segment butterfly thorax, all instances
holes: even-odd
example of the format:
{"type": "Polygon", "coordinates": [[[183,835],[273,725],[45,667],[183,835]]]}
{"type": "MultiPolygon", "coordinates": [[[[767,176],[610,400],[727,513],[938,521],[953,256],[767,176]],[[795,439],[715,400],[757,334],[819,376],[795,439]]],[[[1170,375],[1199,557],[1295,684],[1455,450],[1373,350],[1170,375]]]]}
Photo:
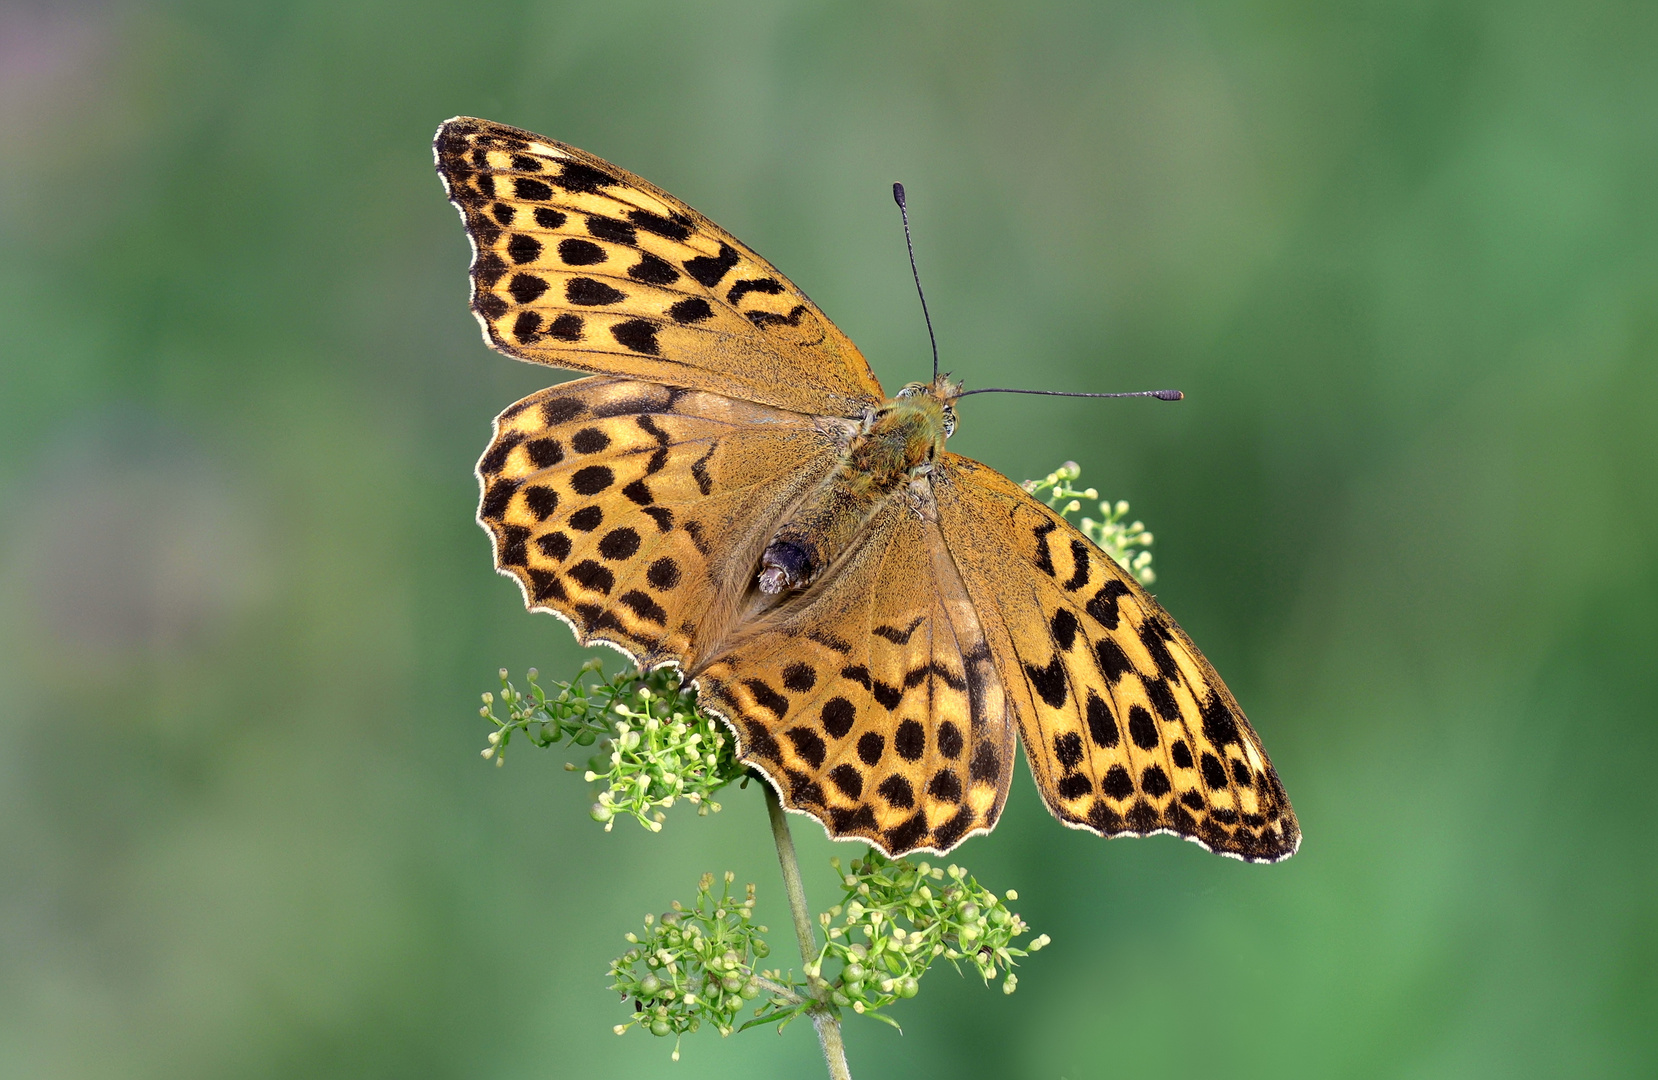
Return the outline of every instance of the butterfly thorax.
{"type": "Polygon", "coordinates": [[[774,535],[761,558],[760,590],[769,594],[806,588],[854,542],[863,528],[884,503],[926,474],[943,450],[945,439],[954,431],[955,417],[949,403],[960,389],[942,376],[935,384],[908,384],[895,398],[866,413],[835,469],[819,488],[809,495],[774,535]]]}

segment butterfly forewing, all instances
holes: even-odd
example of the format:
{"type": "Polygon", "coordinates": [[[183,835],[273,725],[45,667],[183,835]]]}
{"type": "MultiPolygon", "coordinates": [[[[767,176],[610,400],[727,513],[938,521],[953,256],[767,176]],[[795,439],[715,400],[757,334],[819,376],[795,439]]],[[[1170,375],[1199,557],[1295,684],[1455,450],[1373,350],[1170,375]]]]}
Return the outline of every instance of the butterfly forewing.
{"type": "Polygon", "coordinates": [[[483,494],[478,518],[494,536],[497,567],[519,580],[530,608],[554,611],[573,625],[584,644],[601,641],[618,647],[647,668],[668,661],[692,665],[733,620],[765,541],[781,516],[830,470],[839,454],[837,432],[823,421],[713,394],[596,376],[556,386],[520,401],[498,417],[494,439],[478,465],[483,494]]]}
{"type": "Polygon", "coordinates": [[[491,346],[518,358],[578,370],[684,385],[800,412],[846,417],[882,400],[881,388],[858,350],[801,291],[745,245],[675,198],[600,158],[526,131],[464,116],[444,123],[434,143],[437,168],[474,244],[472,306],[491,346]]]}
{"type": "Polygon", "coordinates": [[[917,850],[947,851],[975,832],[989,831],[1005,803],[1012,772],[1016,734],[987,644],[933,521],[897,497],[872,520],[861,541],[816,589],[738,637],[698,675],[702,704],[734,723],[743,756],[771,776],[789,807],[817,816],[837,837],[859,837],[894,855],[917,850]]]}
{"type": "Polygon", "coordinates": [[[947,453],[935,485],[942,525],[1004,679],[1036,782],[1052,812],[1064,822],[1109,836],[1169,832],[1201,843],[1216,852],[1253,861],[1274,862],[1295,852],[1301,835],[1290,805],[1258,737],[1213,669],[1174,621],[1119,565],[1050,508],[1043,506],[1006,478],[971,460],[947,453]]]}

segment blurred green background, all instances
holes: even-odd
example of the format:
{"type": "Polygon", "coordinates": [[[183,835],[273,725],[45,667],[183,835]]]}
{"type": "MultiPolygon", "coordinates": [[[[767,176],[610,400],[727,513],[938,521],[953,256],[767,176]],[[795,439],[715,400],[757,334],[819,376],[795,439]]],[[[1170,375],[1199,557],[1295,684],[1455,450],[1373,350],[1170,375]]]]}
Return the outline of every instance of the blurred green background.
{"type": "MultiPolygon", "coordinates": [[[[581,659],[567,631],[492,572],[471,472],[497,410],[560,376],[488,353],[466,308],[466,241],[431,167],[429,138],[444,117],[471,113],[540,131],[598,153],[678,194],[772,258],[859,342],[889,389],[926,373],[927,349],[888,184],[906,182],[945,365],[971,384],[1105,390],[1179,386],[1185,404],[978,398],[952,445],[1020,479],[1067,459],[1156,530],[1160,596],[1223,672],[1265,738],[1306,830],[1302,853],[1280,867],[1243,866],[1168,838],[1107,843],[1052,822],[1021,767],[1003,825],[956,855],[1055,942],[1024,965],[1014,997],[940,970],[896,1014],[906,1032],[852,1022],[847,1037],[856,1076],[1134,1077],[1654,1076],[1658,1068],[1658,71],[1658,7],[1648,3],[712,3],[5,2],[0,23],[0,1074],[17,1077],[822,1076],[810,1028],[690,1037],[676,1066],[665,1041],[609,1033],[623,1013],[603,979],[624,932],[714,869],[756,881],[783,959],[790,941],[759,795],[733,792],[716,818],[674,813],[662,834],[597,830],[558,750],[485,767],[476,699],[501,665],[567,674],[581,659]]],[[[809,888],[827,905],[833,844],[798,822],[809,888]]]]}

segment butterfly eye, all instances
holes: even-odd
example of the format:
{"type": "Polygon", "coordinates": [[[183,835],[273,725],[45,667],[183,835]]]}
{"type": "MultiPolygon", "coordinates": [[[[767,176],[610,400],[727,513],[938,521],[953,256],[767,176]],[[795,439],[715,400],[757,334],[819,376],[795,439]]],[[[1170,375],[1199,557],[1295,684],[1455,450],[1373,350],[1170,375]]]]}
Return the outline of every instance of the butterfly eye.
{"type": "Polygon", "coordinates": [[[954,432],[956,428],[957,418],[952,408],[946,407],[943,411],[944,418],[943,427],[944,434],[946,438],[950,437],[954,432]]]}
{"type": "Polygon", "coordinates": [[[919,384],[912,383],[905,386],[897,392],[896,399],[902,400],[914,396],[920,392],[922,388],[919,384]]]}

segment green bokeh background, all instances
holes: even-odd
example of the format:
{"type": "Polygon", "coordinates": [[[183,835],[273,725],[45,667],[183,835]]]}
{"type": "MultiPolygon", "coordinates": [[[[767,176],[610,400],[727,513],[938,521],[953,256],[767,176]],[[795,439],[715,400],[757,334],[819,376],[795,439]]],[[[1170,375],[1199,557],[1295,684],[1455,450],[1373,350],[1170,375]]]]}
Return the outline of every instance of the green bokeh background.
{"type": "MultiPolygon", "coordinates": [[[[1305,826],[1302,853],[1279,867],[1244,866],[1167,838],[1107,843],[1052,822],[1021,768],[1002,826],[956,855],[1055,942],[1025,964],[1012,998],[941,970],[895,1013],[905,1032],[856,1021],[847,1036],[858,1077],[1533,1077],[1658,1075],[1658,576],[1658,8],[1649,3],[669,3],[6,2],[0,20],[0,1071],[15,1078],[821,1076],[810,1028],[690,1037],[676,1066],[664,1041],[608,1030],[623,1015],[602,976],[625,931],[715,869],[757,882],[783,958],[790,943],[758,794],[732,792],[722,815],[602,834],[558,751],[485,768],[475,699],[501,665],[567,673],[581,660],[567,633],[492,572],[471,470],[497,410],[552,379],[486,350],[465,307],[466,241],[432,171],[428,139],[444,117],[470,113],[541,131],[606,156],[680,195],[772,258],[860,344],[889,388],[926,373],[926,342],[887,185],[906,181],[945,365],[972,383],[1105,390],[1179,386],[1184,404],[975,398],[952,446],[1021,479],[1070,458],[1156,530],[1160,595],[1227,678],[1264,737],[1305,826]]],[[[809,889],[828,903],[832,844],[800,822],[809,889]]]]}

